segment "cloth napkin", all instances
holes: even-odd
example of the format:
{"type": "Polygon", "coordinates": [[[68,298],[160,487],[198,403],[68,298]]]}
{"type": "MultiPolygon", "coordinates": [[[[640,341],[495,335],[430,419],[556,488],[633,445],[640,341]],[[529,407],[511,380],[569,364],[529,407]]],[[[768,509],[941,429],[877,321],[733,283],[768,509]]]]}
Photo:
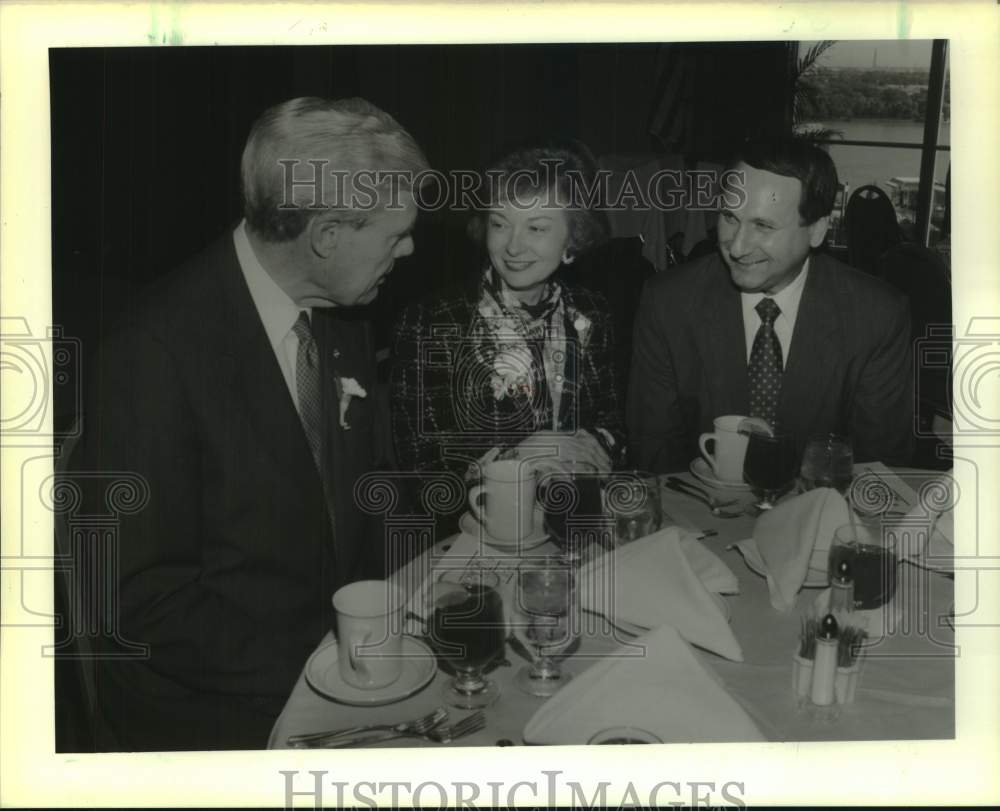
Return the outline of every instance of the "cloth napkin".
{"type": "Polygon", "coordinates": [[[758,516],[753,537],[736,545],[747,556],[756,555],[764,564],[772,607],[781,611],[788,611],[794,606],[795,598],[805,579],[812,559],[820,568],[827,555],[837,527],[850,523],[850,512],[846,500],[833,488],[817,488],[789,500],[758,516]]]}
{"type": "Polygon", "coordinates": [[[561,689],[538,710],[526,725],[523,735],[526,744],[586,744],[594,734],[610,727],[633,726],[652,733],[665,742],[764,741],[760,731],[745,711],[698,660],[674,627],[663,625],[600,660],[561,689]],[[644,646],[644,653],[636,646],[644,646]]]}
{"type": "Polygon", "coordinates": [[[583,609],[606,616],[612,622],[622,621],[649,629],[671,624],[689,642],[735,661],[743,661],[743,652],[720,609],[708,591],[731,592],[739,590],[736,577],[720,559],[704,547],[689,533],[676,527],[668,527],[637,541],[599,556],[581,569],[578,587],[583,609]]]}

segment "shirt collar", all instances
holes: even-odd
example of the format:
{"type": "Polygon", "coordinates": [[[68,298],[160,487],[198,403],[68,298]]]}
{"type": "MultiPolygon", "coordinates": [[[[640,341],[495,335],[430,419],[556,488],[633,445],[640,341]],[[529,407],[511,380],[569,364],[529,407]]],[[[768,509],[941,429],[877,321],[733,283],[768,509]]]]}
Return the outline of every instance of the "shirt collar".
{"type": "Polygon", "coordinates": [[[246,231],[246,221],[242,220],[234,231],[233,237],[236,254],[256,308],[264,327],[270,343],[276,352],[294,325],[300,313],[304,311],[311,314],[311,308],[300,308],[280,287],[260,263],[249,241],[246,231]]]}
{"type": "MultiPolygon", "coordinates": [[[[778,306],[783,316],[787,317],[790,322],[794,323],[809,269],[810,258],[807,256],[801,271],[791,283],[771,297],[778,306]]],[[[741,293],[745,309],[753,309],[765,297],[765,293],[741,293]]]]}

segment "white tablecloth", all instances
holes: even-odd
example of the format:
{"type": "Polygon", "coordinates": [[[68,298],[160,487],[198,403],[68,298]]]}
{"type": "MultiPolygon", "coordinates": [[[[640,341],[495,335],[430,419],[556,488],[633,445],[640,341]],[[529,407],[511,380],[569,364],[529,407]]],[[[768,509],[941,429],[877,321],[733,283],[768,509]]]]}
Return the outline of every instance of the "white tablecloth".
{"type": "MultiPolygon", "coordinates": [[[[837,721],[824,723],[798,708],[792,690],[792,655],[798,641],[800,614],[816,597],[816,590],[802,589],[794,612],[780,613],[771,608],[765,579],[747,569],[738,553],[728,546],[751,535],[753,519],[716,519],[700,504],[663,487],[664,521],[691,528],[715,530],[718,534],[704,542],[724,560],[740,580],[740,595],[728,598],[732,628],[743,649],[745,661],[738,664],[696,649],[697,656],[720,677],[726,689],[745,709],[768,739],[780,741],[938,739],[954,737],[954,632],[945,620],[953,605],[954,581],[908,564],[901,565],[896,599],[902,602],[903,613],[897,629],[869,651],[854,704],[844,705],[837,721]]],[[[448,677],[439,671],[429,686],[411,698],[386,706],[371,708],[344,706],[314,693],[302,674],[273,730],[269,747],[283,747],[289,735],[367,722],[396,721],[416,717],[440,705],[440,689],[448,677]]],[[[509,664],[498,667],[490,674],[502,687],[502,696],[494,706],[486,709],[487,728],[450,745],[493,746],[503,739],[520,745],[524,726],[544,700],[521,693],[513,683],[513,674],[525,662],[508,647],[509,664]]],[[[615,649],[622,639],[603,635],[600,628],[583,638],[577,653],[564,662],[567,670],[581,673],[597,656],[615,649]]],[[[396,574],[403,588],[414,588],[430,567],[426,555],[396,574]]],[[[428,745],[419,740],[400,739],[383,746],[406,747],[428,745]]],[[[452,719],[466,713],[452,709],[452,719]]]]}

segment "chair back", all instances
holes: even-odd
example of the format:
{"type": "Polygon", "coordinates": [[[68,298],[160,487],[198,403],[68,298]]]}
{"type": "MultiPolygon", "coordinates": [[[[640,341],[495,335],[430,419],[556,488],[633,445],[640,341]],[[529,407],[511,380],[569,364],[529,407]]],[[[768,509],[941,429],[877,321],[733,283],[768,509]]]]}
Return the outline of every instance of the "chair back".
{"type": "Polygon", "coordinates": [[[874,274],[877,269],[878,260],[885,251],[903,241],[893,204],[884,191],[876,185],[865,185],[855,190],[848,201],[844,215],[844,222],[848,252],[849,264],[858,269],[874,274]]]}
{"type": "MultiPolygon", "coordinates": [[[[890,248],[879,259],[877,275],[907,295],[910,304],[911,334],[915,349],[919,349],[918,341],[927,340],[933,335],[948,334],[952,323],[952,291],[947,267],[936,251],[919,245],[904,243],[890,248]]],[[[950,420],[952,416],[951,375],[951,359],[950,355],[947,363],[918,363],[915,372],[915,383],[917,395],[916,407],[921,436],[932,436],[934,423],[941,418],[950,420]]],[[[933,467],[935,454],[925,453],[920,461],[921,466],[933,467]]],[[[919,362],[922,353],[915,352],[919,362]]]]}

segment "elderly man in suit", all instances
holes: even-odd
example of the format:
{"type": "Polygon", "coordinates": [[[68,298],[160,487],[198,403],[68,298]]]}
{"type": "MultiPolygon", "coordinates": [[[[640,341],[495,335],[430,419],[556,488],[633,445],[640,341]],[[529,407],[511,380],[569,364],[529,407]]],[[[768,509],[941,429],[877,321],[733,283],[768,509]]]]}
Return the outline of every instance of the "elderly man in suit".
{"type": "Polygon", "coordinates": [[[738,181],[727,189],[718,223],[719,251],[656,277],[647,284],[636,320],[628,406],[629,442],[637,466],[660,472],[683,470],[698,454],[698,434],[712,430],[713,418],[730,414],[758,416],[794,433],[800,455],[809,434],[835,432],[852,437],[856,459],[907,464],[912,448],[913,393],[908,302],[891,287],[814,250],[823,245],[837,188],[837,173],[825,151],[799,140],[750,143],[731,165],[738,181]]]}
{"type": "MultiPolygon", "coordinates": [[[[90,388],[82,446],[72,466],[82,471],[135,471],[148,483],[149,504],[120,521],[116,637],[149,646],[148,660],[123,659],[108,641],[95,684],[108,738],[99,746],[124,750],[175,750],[261,748],[310,651],[333,624],[331,596],[339,586],[365,575],[371,544],[381,543],[353,499],[354,482],[377,463],[373,396],[375,369],[371,329],[349,308],[372,301],[396,261],[414,251],[415,189],[404,182],[428,168],[416,142],[392,117],[364,100],[295,99],[268,109],[252,127],[241,162],[246,219],[198,257],[160,281],[102,345],[90,388]],[[383,169],[395,186],[377,185],[383,169]]],[[[87,493],[97,511],[100,492],[87,493]]]]}

